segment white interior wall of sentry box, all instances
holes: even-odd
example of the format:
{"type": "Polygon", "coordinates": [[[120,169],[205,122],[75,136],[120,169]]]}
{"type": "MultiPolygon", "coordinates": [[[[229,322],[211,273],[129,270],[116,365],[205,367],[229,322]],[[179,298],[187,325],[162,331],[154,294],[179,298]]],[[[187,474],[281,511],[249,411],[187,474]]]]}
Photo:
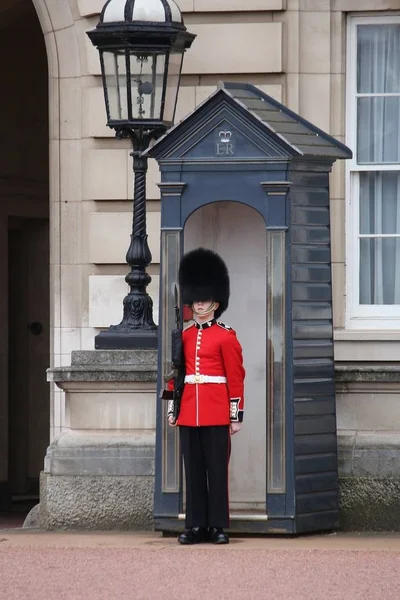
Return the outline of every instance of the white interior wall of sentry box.
{"type": "Polygon", "coordinates": [[[210,204],[196,211],[188,220],[184,228],[185,251],[201,246],[209,248],[220,254],[226,263],[230,274],[231,292],[229,308],[222,316],[220,320],[230,326],[236,331],[243,349],[244,365],[246,370],[245,389],[245,417],[242,431],[232,438],[232,452],[230,464],[230,501],[232,510],[265,511],[266,487],[266,432],[267,428],[266,397],[266,318],[266,232],[264,220],[256,211],[242,204],[227,201],[210,204]]]}

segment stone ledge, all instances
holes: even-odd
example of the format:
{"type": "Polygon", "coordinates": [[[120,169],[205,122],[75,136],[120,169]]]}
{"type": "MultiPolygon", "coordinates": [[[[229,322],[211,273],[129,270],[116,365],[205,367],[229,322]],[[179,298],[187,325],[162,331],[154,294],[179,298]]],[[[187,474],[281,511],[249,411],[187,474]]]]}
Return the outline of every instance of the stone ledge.
{"type": "Polygon", "coordinates": [[[121,366],[105,366],[87,367],[61,367],[47,370],[47,380],[50,382],[60,383],[71,382],[157,382],[157,370],[154,366],[150,367],[143,365],[121,366]]]}
{"type": "Polygon", "coordinates": [[[400,362],[387,363],[377,364],[376,362],[372,363],[355,363],[335,363],[335,379],[336,383],[364,382],[385,382],[389,383],[396,382],[400,382],[400,362]]]}
{"type": "Polygon", "coordinates": [[[338,456],[339,472],[340,476],[379,478],[383,477],[388,478],[395,477],[400,479],[400,431],[398,432],[338,432],[338,456]]]}
{"type": "Polygon", "coordinates": [[[71,355],[71,362],[72,366],[86,366],[121,365],[119,366],[127,365],[146,368],[157,368],[157,350],[93,350],[91,351],[73,351],[71,355]]]}
{"type": "Polygon", "coordinates": [[[46,453],[44,468],[44,472],[57,476],[154,476],[155,470],[155,432],[151,431],[125,432],[112,433],[108,432],[87,432],[83,430],[62,432],[60,437],[51,444],[46,453]]]}
{"type": "Polygon", "coordinates": [[[94,350],[92,351],[73,351],[71,357],[71,366],[51,368],[47,370],[47,381],[57,383],[80,382],[157,382],[157,351],[153,350],[94,350]]]}

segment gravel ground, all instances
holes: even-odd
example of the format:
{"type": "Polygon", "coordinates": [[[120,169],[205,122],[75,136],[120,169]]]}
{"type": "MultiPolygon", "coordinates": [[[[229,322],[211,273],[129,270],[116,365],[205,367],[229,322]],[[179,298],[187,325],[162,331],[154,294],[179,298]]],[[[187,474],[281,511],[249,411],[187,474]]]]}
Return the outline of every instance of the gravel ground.
{"type": "Polygon", "coordinates": [[[20,537],[0,531],[0,600],[120,600],[183,600],[234,599],[325,600],[400,600],[400,543],[396,542],[390,550],[385,550],[385,540],[380,541],[378,550],[372,549],[376,543],[368,539],[360,543],[366,549],[353,549],[360,541],[333,540],[329,539],[294,543],[290,540],[280,540],[277,545],[267,540],[249,541],[241,540],[224,548],[206,545],[180,548],[174,540],[163,541],[158,538],[144,538],[138,542],[126,535],[120,538],[72,536],[67,534],[56,537],[20,537]]]}

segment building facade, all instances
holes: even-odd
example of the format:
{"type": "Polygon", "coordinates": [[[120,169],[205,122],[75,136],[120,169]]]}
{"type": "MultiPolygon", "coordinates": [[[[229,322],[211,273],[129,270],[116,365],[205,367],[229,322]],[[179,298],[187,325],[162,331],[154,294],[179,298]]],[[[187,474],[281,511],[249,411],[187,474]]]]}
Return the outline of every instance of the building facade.
{"type": "MultiPolygon", "coordinates": [[[[400,0],[178,0],[188,30],[198,36],[185,57],[176,121],[182,119],[214,91],[219,81],[250,82],[353,149],[353,160],[335,164],[331,177],[331,206],[335,349],[337,369],[337,417],[344,526],[397,528],[400,522],[393,512],[400,495],[400,411],[398,397],[400,386],[400,286],[397,265],[400,245],[400,69],[400,0]]],[[[66,409],[64,392],[53,383],[46,383],[46,369],[70,366],[72,350],[94,350],[94,338],[101,328],[120,322],[127,269],[125,258],[130,236],[133,184],[129,142],[116,140],[106,121],[98,55],[85,33],[96,25],[104,0],[4,0],[0,9],[2,34],[0,42],[4,92],[0,99],[2,173],[0,177],[0,310],[3,333],[0,339],[0,504],[7,505],[11,498],[37,493],[46,448],[71,426],[71,413],[66,409]]],[[[158,165],[150,161],[147,210],[149,240],[152,256],[150,292],[158,315],[160,205],[158,165]]],[[[81,407],[80,428],[124,430],[124,424],[108,403],[100,419],[81,407]]],[[[155,400],[150,387],[146,391],[149,403],[142,423],[131,421],[132,429],[155,429],[155,400]]]]}

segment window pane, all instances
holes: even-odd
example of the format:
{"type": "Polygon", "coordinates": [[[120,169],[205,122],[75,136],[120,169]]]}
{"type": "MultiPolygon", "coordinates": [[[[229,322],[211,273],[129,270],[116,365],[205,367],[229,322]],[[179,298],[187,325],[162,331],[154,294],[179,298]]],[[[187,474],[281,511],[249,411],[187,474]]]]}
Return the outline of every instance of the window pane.
{"type": "Polygon", "coordinates": [[[103,52],[104,68],[104,72],[106,80],[109,106],[109,116],[111,120],[124,120],[128,119],[127,95],[126,66],[126,60],[125,53],[113,52],[103,52]]]}
{"type": "Polygon", "coordinates": [[[132,115],[133,119],[154,119],[159,120],[161,116],[162,97],[165,63],[165,54],[151,53],[146,55],[140,55],[132,54],[130,58],[131,80],[132,106],[132,115]]]}
{"type": "Polygon", "coordinates": [[[384,25],[360,25],[357,29],[358,61],[358,80],[357,89],[359,93],[395,93],[400,92],[400,24],[386,24],[384,25]]]}
{"type": "Polygon", "coordinates": [[[378,97],[374,98],[358,98],[358,126],[357,159],[359,164],[384,163],[400,163],[400,97],[378,97]]]}
{"type": "Polygon", "coordinates": [[[177,53],[171,53],[169,58],[168,73],[167,86],[163,120],[169,123],[173,123],[175,115],[177,97],[182,65],[183,56],[183,52],[177,53]]]}
{"type": "Polygon", "coordinates": [[[400,304],[400,238],[378,238],[368,239],[365,238],[360,240],[360,304],[378,305],[387,305],[400,304]]]}
{"type": "Polygon", "coordinates": [[[400,234],[400,172],[368,172],[360,173],[360,234],[400,234]]]}
{"type": "Polygon", "coordinates": [[[286,466],[285,455],[285,403],[286,399],[285,380],[286,375],[285,314],[285,299],[286,295],[285,282],[285,233],[280,231],[276,232],[267,231],[268,247],[268,348],[267,352],[268,360],[268,388],[267,392],[268,410],[268,494],[284,494],[286,490],[286,483],[285,470],[286,466]]]}

